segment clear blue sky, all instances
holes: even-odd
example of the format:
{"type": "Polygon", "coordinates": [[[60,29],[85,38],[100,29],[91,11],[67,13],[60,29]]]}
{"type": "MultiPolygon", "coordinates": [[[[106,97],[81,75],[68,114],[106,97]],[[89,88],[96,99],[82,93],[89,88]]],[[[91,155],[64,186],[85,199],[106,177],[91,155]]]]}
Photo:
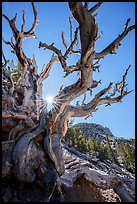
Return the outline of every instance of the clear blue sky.
{"type": "MultiPolygon", "coordinates": [[[[97,123],[109,128],[116,137],[134,138],[135,136],[135,31],[131,31],[122,42],[118,50],[116,55],[109,55],[100,61],[101,66],[99,72],[94,73],[94,79],[97,80],[102,79],[102,84],[98,88],[94,89],[93,94],[102,89],[108,86],[109,82],[114,82],[121,81],[123,75],[128,65],[132,64],[127,77],[128,89],[134,91],[125,97],[122,103],[113,104],[107,107],[100,106],[97,112],[93,113],[93,117],[86,120],[79,118],[75,118],[75,123],[82,122],[97,123]]],[[[23,42],[23,48],[27,57],[31,58],[33,54],[35,55],[40,72],[44,64],[48,63],[52,54],[50,51],[46,51],[38,48],[39,41],[46,42],[48,45],[54,42],[56,47],[65,51],[61,39],[61,32],[64,31],[66,41],[69,45],[70,41],[69,32],[69,22],[68,17],[72,15],[69,10],[67,2],[34,2],[38,12],[39,23],[37,26],[35,32],[38,39],[28,39],[23,42]]],[[[98,52],[102,50],[120,34],[123,30],[127,19],[131,18],[130,26],[135,23],[135,2],[104,2],[97,11],[98,15],[95,20],[98,22],[99,32],[103,31],[104,34],[102,38],[97,41],[95,48],[98,52]]],[[[64,73],[59,63],[55,63],[48,79],[44,81],[43,92],[43,96],[51,94],[55,96],[58,92],[61,85],[65,86],[73,83],[77,80],[78,74],[74,73],[63,79],[64,73]]],[[[21,29],[22,17],[21,19],[23,9],[26,13],[26,24],[25,29],[28,30],[32,24],[33,20],[33,14],[31,4],[30,2],[2,2],[2,10],[9,18],[13,18],[16,12],[18,14],[16,24],[18,29],[21,29]]],[[[2,35],[6,41],[10,40],[12,34],[7,21],[3,18],[2,27],[2,35]]],[[[17,58],[10,52],[11,48],[3,43],[2,47],[7,59],[13,59],[17,64],[17,58]]],[[[75,64],[78,56],[72,56],[68,61],[69,64],[75,64]]],[[[73,19],[73,31],[77,25],[77,24],[73,19]]],[[[89,102],[90,98],[88,94],[86,102],[89,102]]],[[[89,5],[93,6],[97,2],[94,2],[89,5]]],[[[72,103],[75,104],[77,100],[72,103]]]]}

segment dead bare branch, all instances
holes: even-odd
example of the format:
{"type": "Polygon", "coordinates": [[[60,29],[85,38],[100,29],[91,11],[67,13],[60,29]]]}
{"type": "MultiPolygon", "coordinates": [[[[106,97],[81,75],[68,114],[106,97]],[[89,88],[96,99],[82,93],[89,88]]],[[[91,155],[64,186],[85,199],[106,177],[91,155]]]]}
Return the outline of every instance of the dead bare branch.
{"type": "Polygon", "coordinates": [[[3,52],[2,50],[2,56],[4,60],[5,63],[4,64],[8,63],[7,62],[7,61],[3,52]]]}
{"type": "Polygon", "coordinates": [[[79,54],[80,56],[81,52],[80,50],[72,50],[72,53],[77,54],[79,54]]]}
{"type": "Polygon", "coordinates": [[[89,11],[91,14],[97,10],[101,5],[103,2],[100,2],[98,3],[89,10],[89,11]]]}
{"type": "Polygon", "coordinates": [[[124,96],[125,95],[127,91],[124,91],[124,89],[126,86],[126,77],[128,73],[128,71],[131,66],[130,64],[126,70],[125,74],[123,76],[122,80],[121,84],[122,82],[121,91],[121,96],[124,96]]]}
{"type": "Polygon", "coordinates": [[[11,41],[5,41],[3,37],[3,39],[4,43],[11,46],[13,49],[14,51],[15,48],[15,44],[14,46],[13,41],[9,42],[11,41]]]}
{"type": "Polygon", "coordinates": [[[127,30],[128,26],[129,23],[131,19],[129,19],[131,18],[127,19],[127,21],[125,25],[125,30],[127,30]]]}
{"type": "Polygon", "coordinates": [[[66,69],[66,66],[67,68],[66,62],[62,54],[61,50],[57,49],[54,45],[53,47],[54,43],[50,44],[52,45],[48,45],[45,43],[40,42],[39,44],[39,48],[42,48],[50,50],[57,54],[57,55],[64,70],[66,69]]]}
{"type": "Polygon", "coordinates": [[[63,56],[61,50],[57,49],[54,45],[53,47],[53,43],[50,45],[48,45],[45,43],[40,42],[39,44],[39,48],[49,49],[50,50],[57,54],[59,60],[62,66],[62,67],[66,73],[65,77],[66,76],[74,71],[75,71],[79,70],[79,66],[76,65],[68,66],[67,67],[66,60],[64,56],[67,56],[67,55],[70,51],[72,48],[74,42],[75,44],[75,38],[74,40],[66,52],[65,55],[63,56]]]}
{"type": "Polygon", "coordinates": [[[67,51],[68,47],[65,40],[64,36],[64,32],[62,30],[62,41],[67,51]]]}
{"type": "Polygon", "coordinates": [[[79,27],[78,27],[75,32],[75,34],[74,39],[69,47],[66,51],[64,55],[64,58],[66,58],[69,53],[72,52],[73,46],[76,44],[77,40],[78,33],[79,29],[79,27]]]}
{"type": "Polygon", "coordinates": [[[31,2],[33,10],[34,16],[34,21],[32,27],[30,28],[31,29],[26,32],[24,32],[24,35],[26,38],[30,37],[34,37],[35,35],[34,30],[35,32],[35,28],[38,22],[38,18],[37,11],[35,7],[34,2],[31,2]]]}
{"type": "MultiPolygon", "coordinates": [[[[112,96],[115,96],[117,91],[117,90],[114,89],[113,95],[112,93],[110,98],[110,96],[107,96],[103,98],[101,97],[110,91],[109,90],[112,88],[113,83],[110,83],[108,87],[104,89],[97,93],[91,101],[87,104],[84,104],[83,102],[83,106],[68,106],[67,111],[66,109],[66,114],[68,114],[67,112],[71,113],[71,117],[86,117],[87,120],[87,118],[92,116],[92,112],[94,112],[96,111],[98,106],[100,105],[104,105],[109,106],[114,103],[121,102],[121,99],[131,92],[132,91],[126,92],[124,90],[124,94],[123,92],[125,85],[125,81],[128,71],[130,67],[130,64],[129,66],[126,70],[125,74],[123,75],[123,79],[121,83],[120,84],[122,83],[120,95],[117,96],[112,98],[112,96]]],[[[86,97],[84,94],[84,102],[86,97]]]]}
{"type": "Polygon", "coordinates": [[[14,18],[10,20],[5,14],[2,14],[2,18],[3,16],[8,22],[10,26],[13,33],[15,39],[17,39],[17,36],[19,32],[15,25],[16,20],[17,16],[17,13],[16,13],[14,18]]]}
{"type": "Polygon", "coordinates": [[[96,41],[102,37],[104,35],[102,31],[101,30],[101,34],[94,40],[96,41]]]}
{"type": "Polygon", "coordinates": [[[90,2],[85,2],[84,6],[88,11],[88,7],[90,2]]]}
{"type": "MultiPolygon", "coordinates": [[[[2,71],[5,71],[5,69],[9,61],[10,60],[6,60],[5,56],[2,50],[2,56],[4,60],[4,65],[2,62],[2,71]]],[[[3,73],[2,72],[2,74],[3,74],[3,73]]]]}
{"type": "Polygon", "coordinates": [[[22,42],[24,38],[33,37],[35,36],[34,31],[35,28],[38,20],[37,13],[37,11],[35,7],[33,2],[32,1],[32,5],[34,16],[34,22],[30,30],[26,32],[24,32],[24,27],[26,23],[25,20],[25,14],[24,10],[22,15],[23,23],[21,27],[21,31],[20,33],[16,27],[15,22],[16,22],[17,14],[16,14],[14,18],[10,20],[5,14],[2,15],[8,22],[10,26],[13,33],[13,35],[15,39],[16,42],[14,46],[13,40],[9,41],[4,41],[5,43],[10,45],[13,49],[13,51],[12,52],[16,54],[18,58],[18,59],[23,66],[25,67],[28,62],[27,63],[27,59],[22,48],[22,42]]]}
{"type": "Polygon", "coordinates": [[[22,15],[23,23],[21,27],[21,32],[24,32],[24,27],[26,23],[25,18],[25,11],[21,11],[23,12],[22,15]]]}
{"type": "Polygon", "coordinates": [[[49,73],[51,69],[54,62],[57,61],[58,62],[59,61],[58,57],[54,57],[54,54],[53,54],[50,61],[46,66],[45,70],[43,70],[40,74],[40,78],[38,78],[42,80],[42,81],[49,76],[49,73]]]}
{"type": "Polygon", "coordinates": [[[124,31],[111,43],[102,51],[99,53],[95,53],[95,59],[97,59],[104,58],[106,55],[115,53],[116,49],[119,49],[117,48],[121,45],[120,43],[125,37],[128,33],[134,29],[135,29],[135,25],[133,25],[129,27],[128,28],[129,19],[128,19],[125,25],[126,25],[124,31]]]}
{"type": "Polygon", "coordinates": [[[70,40],[72,44],[72,22],[70,17],[69,16],[70,29],[70,40]]]}
{"type": "Polygon", "coordinates": [[[82,102],[82,106],[83,106],[86,99],[86,94],[85,92],[84,97],[82,102]]]}

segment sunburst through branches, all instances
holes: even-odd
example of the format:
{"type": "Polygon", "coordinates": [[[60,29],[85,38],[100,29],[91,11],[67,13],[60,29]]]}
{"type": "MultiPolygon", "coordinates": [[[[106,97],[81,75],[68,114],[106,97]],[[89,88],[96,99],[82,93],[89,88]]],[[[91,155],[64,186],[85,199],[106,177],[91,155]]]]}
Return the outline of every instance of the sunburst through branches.
{"type": "Polygon", "coordinates": [[[60,105],[64,102],[65,98],[64,100],[63,96],[58,96],[58,95],[54,97],[53,95],[46,95],[43,99],[39,100],[36,100],[37,106],[39,106],[40,110],[40,112],[48,112],[50,111],[58,113],[57,112],[59,111],[60,105]]]}

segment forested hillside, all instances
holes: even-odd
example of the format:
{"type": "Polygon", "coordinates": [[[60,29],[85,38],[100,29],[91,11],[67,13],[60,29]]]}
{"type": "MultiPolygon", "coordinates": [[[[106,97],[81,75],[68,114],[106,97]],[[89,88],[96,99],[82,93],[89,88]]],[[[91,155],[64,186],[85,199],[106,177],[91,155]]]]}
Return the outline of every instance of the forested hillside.
{"type": "Polygon", "coordinates": [[[135,139],[128,139],[115,137],[109,129],[100,125],[96,124],[81,123],[79,124],[72,126],[74,127],[69,128],[67,133],[65,137],[65,140],[69,146],[73,146],[74,147],[82,152],[95,157],[101,160],[101,161],[108,160],[117,164],[125,168],[132,173],[136,172],[135,171],[135,139]]]}

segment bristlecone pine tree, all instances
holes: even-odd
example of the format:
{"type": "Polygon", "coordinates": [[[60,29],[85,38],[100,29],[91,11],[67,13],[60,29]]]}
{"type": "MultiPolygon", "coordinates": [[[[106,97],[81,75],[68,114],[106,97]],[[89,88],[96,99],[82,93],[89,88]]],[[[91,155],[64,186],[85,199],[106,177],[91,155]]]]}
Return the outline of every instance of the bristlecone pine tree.
{"type": "MultiPolygon", "coordinates": [[[[125,22],[125,26],[122,33],[111,43],[99,53],[95,52],[94,48],[98,35],[98,29],[94,13],[101,5],[101,1],[91,8],[89,8],[89,2],[69,2],[68,7],[78,25],[75,32],[73,40],[71,32],[71,44],[68,46],[65,41],[64,34],[62,31],[62,41],[66,49],[65,54],[53,44],[39,43],[39,48],[49,49],[53,54],[49,62],[43,71],[39,75],[37,72],[37,66],[34,56],[32,60],[26,56],[22,48],[23,40],[28,38],[35,37],[34,31],[38,21],[37,9],[32,1],[32,7],[34,15],[34,21],[32,27],[27,31],[25,31],[25,13],[23,10],[22,19],[23,21],[20,32],[16,27],[17,13],[12,20],[4,14],[2,15],[9,25],[13,34],[10,42],[3,39],[4,43],[11,46],[12,52],[16,55],[20,65],[20,73],[16,72],[11,72],[7,69],[8,61],[3,52],[2,77],[2,136],[3,140],[2,145],[2,176],[4,181],[13,178],[21,182],[31,183],[36,182],[45,190],[45,194],[44,201],[49,201],[53,192],[58,177],[64,173],[64,164],[62,156],[62,147],[61,140],[66,133],[68,121],[72,117],[87,117],[92,116],[92,113],[96,111],[98,106],[104,104],[108,105],[119,102],[131,91],[127,91],[126,78],[130,65],[126,70],[121,81],[115,84],[111,83],[105,88],[99,91],[88,104],[83,103],[81,106],[73,106],[69,104],[78,97],[89,92],[92,96],[92,89],[97,87],[100,82],[93,79],[93,73],[98,67],[99,60],[110,54],[115,53],[121,42],[129,32],[135,29],[135,25],[129,26],[130,18],[125,22]],[[60,63],[67,76],[73,72],[79,72],[79,79],[73,84],[64,88],[60,88],[60,91],[54,99],[55,104],[58,100],[57,106],[51,111],[41,111],[42,99],[42,83],[48,76],[54,62],[57,61],[60,63]],[[76,64],[68,66],[66,61],[69,55],[75,53],[80,54],[80,58],[76,64]],[[74,46],[77,42],[79,34],[81,49],[77,51],[72,50],[74,46]],[[17,73],[17,80],[14,80],[17,73]]],[[[70,20],[70,29],[72,32],[72,25],[70,20]]]]}

